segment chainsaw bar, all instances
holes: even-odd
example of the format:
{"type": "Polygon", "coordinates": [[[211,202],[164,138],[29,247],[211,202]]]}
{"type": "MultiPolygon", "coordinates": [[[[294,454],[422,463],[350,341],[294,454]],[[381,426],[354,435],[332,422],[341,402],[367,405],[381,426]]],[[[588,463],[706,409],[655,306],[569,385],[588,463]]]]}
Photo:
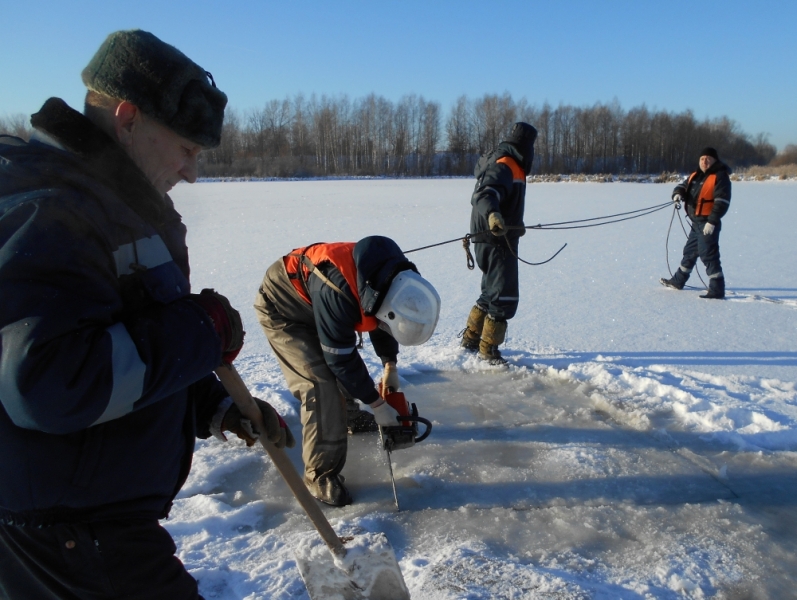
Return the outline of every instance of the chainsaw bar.
{"type": "Polygon", "coordinates": [[[397,493],[397,490],[392,465],[391,452],[385,445],[385,440],[383,436],[383,432],[381,426],[379,429],[380,441],[380,445],[385,448],[389,470],[393,493],[396,507],[398,512],[401,510],[397,493]]]}
{"type": "Polygon", "coordinates": [[[407,414],[402,414],[396,418],[401,423],[394,426],[379,426],[380,444],[386,452],[392,487],[397,511],[401,510],[399,502],[392,464],[392,451],[409,448],[426,439],[431,431],[432,425],[430,421],[419,416],[416,404],[407,405],[407,414]],[[418,422],[423,423],[426,429],[422,435],[418,436],[418,422]]]}

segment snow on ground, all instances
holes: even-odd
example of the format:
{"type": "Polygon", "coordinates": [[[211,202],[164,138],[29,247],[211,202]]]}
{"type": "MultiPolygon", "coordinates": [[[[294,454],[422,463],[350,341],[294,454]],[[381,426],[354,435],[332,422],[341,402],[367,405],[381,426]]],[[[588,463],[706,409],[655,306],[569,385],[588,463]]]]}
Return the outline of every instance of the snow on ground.
{"type": "MultiPolygon", "coordinates": [[[[521,302],[518,316],[510,322],[505,353],[514,365],[502,373],[487,369],[457,348],[457,337],[479,289],[479,271],[468,271],[459,241],[408,255],[442,295],[443,307],[437,332],[425,346],[403,349],[398,361],[405,393],[435,425],[428,441],[392,455],[402,512],[395,509],[384,456],[372,435],[352,438],[345,473],[356,503],[343,509],[323,508],[338,533],[384,532],[393,546],[414,599],[794,598],[793,575],[797,566],[797,305],[794,182],[737,182],[720,241],[729,297],[726,301],[701,301],[698,290],[672,291],[657,284],[670,268],[677,268],[684,237],[676,217],[667,242],[671,208],[631,221],[587,229],[529,232],[520,242],[521,257],[537,263],[569,244],[555,260],[538,268],[521,265],[521,302]]],[[[390,236],[406,250],[463,236],[467,232],[471,179],[215,183],[177,186],[172,195],[188,226],[194,288],[213,287],[227,295],[242,314],[248,335],[237,365],[253,393],[275,405],[298,435],[298,403],[288,392],[250,305],[268,265],[295,247],[318,241],[354,241],[372,233],[390,236]]],[[[264,454],[236,442],[226,443],[199,441],[193,471],[165,525],[176,539],[179,553],[207,599],[308,598],[292,553],[317,535],[264,454]]],[[[538,183],[528,186],[526,220],[528,225],[602,216],[660,204],[668,199],[673,184],[538,183]]],[[[375,378],[380,365],[367,343],[364,357],[375,378]]],[[[292,449],[289,457],[301,469],[300,450],[292,449]]]]}

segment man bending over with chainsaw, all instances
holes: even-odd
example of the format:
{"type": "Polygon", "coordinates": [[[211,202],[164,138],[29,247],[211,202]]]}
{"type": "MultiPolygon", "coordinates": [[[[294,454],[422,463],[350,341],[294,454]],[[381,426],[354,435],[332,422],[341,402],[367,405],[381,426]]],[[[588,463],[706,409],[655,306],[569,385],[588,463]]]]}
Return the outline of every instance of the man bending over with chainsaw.
{"type": "MultiPolygon", "coordinates": [[[[139,598],[186,600],[200,599],[197,583],[175,555],[175,543],[158,521],[168,516],[173,501],[189,474],[196,439],[229,430],[250,441],[254,435],[212,371],[235,358],[245,338],[239,314],[223,296],[211,290],[191,294],[186,229],[167,192],[180,181],[195,182],[199,151],[219,145],[227,96],[216,88],[210,73],[150,33],[136,30],[111,33],[82,74],[88,91],[83,115],[53,97],[30,119],[35,130],[30,141],[0,135],[0,497],[0,598],[25,600],[139,598]]],[[[292,445],[291,434],[268,403],[259,402],[268,438],[279,446],[292,445]]]]}
{"type": "Polygon", "coordinates": [[[380,236],[371,236],[354,243],[318,243],[294,250],[271,265],[265,275],[255,301],[257,317],[279,362],[291,393],[302,403],[304,481],[315,498],[331,506],[345,506],[353,502],[341,475],[347,456],[347,431],[375,431],[377,426],[396,426],[398,413],[383,398],[388,391],[398,391],[399,381],[396,364],[399,345],[420,345],[431,337],[439,317],[440,299],[434,287],[422,277],[393,240],[380,236]],[[375,351],[385,366],[379,391],[357,350],[363,332],[368,332],[375,351]],[[373,414],[360,410],[354,398],[370,406],[373,414]]]}

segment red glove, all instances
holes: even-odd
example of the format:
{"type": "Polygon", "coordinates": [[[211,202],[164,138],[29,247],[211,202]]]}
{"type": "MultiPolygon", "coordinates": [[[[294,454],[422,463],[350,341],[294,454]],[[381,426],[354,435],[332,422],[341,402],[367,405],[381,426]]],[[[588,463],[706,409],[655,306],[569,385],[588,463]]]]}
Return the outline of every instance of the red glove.
{"type": "MultiPolygon", "coordinates": [[[[383,395],[383,387],[381,381],[378,385],[380,399],[372,403],[370,407],[375,417],[377,424],[384,426],[396,426],[397,417],[406,416],[410,414],[410,408],[403,392],[389,392],[383,395]]],[[[404,426],[410,426],[412,422],[406,421],[400,421],[404,426]]]]}
{"type": "Polygon", "coordinates": [[[222,357],[222,363],[231,364],[242,348],[245,332],[244,332],[240,315],[231,305],[227,298],[211,289],[202,289],[200,294],[193,294],[189,297],[208,314],[221,341],[222,357]]]}

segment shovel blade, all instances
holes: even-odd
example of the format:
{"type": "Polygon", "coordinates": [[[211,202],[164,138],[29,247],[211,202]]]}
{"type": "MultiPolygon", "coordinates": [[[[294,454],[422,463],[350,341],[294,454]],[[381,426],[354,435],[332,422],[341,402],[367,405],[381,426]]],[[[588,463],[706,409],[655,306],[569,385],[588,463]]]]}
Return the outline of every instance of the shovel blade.
{"type": "Polygon", "coordinates": [[[335,558],[323,542],[317,539],[309,539],[294,552],[301,576],[307,588],[311,600],[410,600],[410,596],[392,548],[383,533],[358,533],[354,539],[346,544],[347,554],[342,558],[335,558]]]}

